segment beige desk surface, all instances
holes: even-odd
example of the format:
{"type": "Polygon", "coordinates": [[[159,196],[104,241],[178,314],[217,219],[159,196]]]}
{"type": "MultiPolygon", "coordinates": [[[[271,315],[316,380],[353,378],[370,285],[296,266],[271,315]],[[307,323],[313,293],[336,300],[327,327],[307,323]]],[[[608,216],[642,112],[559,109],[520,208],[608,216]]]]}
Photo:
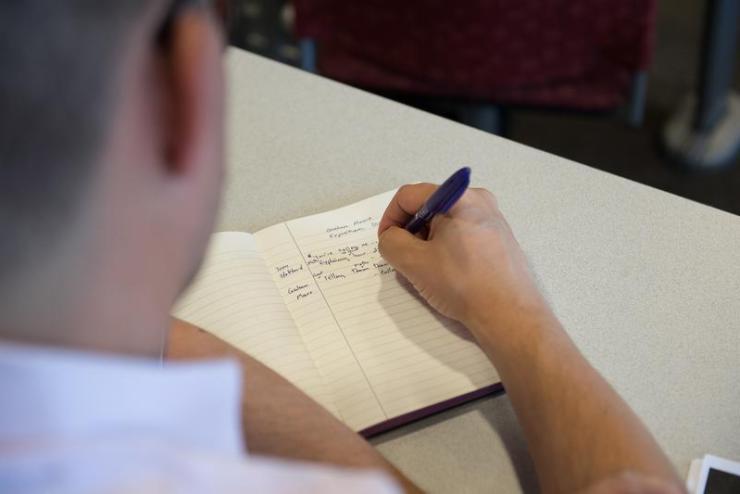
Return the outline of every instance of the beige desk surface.
{"type": "MultiPolygon", "coordinates": [[[[347,87],[240,51],[229,53],[229,150],[230,170],[220,229],[251,231],[291,218],[335,208],[409,182],[442,180],[460,165],[472,166],[474,185],[487,187],[496,194],[559,317],[586,356],[618,390],[646,422],[683,476],[691,459],[709,452],[740,460],[740,218],[347,87]]],[[[433,492],[530,492],[537,489],[532,465],[508,399],[502,396],[479,401],[386,434],[372,441],[380,451],[423,487],[433,492]]]]}

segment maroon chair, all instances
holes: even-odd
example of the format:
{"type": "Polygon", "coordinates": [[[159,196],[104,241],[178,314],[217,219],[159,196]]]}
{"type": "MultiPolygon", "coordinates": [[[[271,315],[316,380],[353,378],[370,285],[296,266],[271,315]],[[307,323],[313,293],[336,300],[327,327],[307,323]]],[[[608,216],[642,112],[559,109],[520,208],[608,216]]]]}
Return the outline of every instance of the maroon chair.
{"type": "Polygon", "coordinates": [[[316,71],[328,77],[374,91],[413,95],[458,98],[507,106],[530,106],[593,111],[613,110],[632,106],[628,119],[640,123],[646,82],[644,74],[651,60],[657,0],[457,0],[365,0],[358,2],[343,0],[293,0],[296,15],[294,29],[299,39],[312,40],[317,48],[316,71]]]}

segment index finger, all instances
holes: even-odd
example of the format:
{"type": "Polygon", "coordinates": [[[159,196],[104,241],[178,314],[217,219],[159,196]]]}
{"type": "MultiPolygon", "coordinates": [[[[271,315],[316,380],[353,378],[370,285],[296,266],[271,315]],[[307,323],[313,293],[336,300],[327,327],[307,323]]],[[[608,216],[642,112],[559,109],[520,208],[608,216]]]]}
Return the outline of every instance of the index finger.
{"type": "Polygon", "coordinates": [[[406,224],[422,206],[425,202],[438,187],[438,185],[427,183],[420,183],[401,186],[392,199],[385,211],[380,222],[378,230],[379,235],[392,226],[397,226],[403,228],[406,224]]]}

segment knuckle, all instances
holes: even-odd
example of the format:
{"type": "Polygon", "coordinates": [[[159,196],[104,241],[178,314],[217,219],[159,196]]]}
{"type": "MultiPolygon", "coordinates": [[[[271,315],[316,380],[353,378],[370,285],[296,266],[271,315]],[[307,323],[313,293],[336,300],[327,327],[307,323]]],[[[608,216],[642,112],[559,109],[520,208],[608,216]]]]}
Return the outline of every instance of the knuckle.
{"type": "Polygon", "coordinates": [[[413,193],[418,190],[428,190],[438,187],[434,184],[425,182],[418,183],[408,183],[403,185],[399,187],[398,192],[399,195],[406,195],[410,193],[413,193]]]}
{"type": "Polygon", "coordinates": [[[475,188],[476,193],[480,195],[479,196],[484,198],[495,199],[495,196],[489,189],[485,188],[475,188]]]}
{"type": "Polygon", "coordinates": [[[395,261],[405,255],[405,250],[399,241],[398,232],[395,228],[390,228],[381,235],[378,240],[378,251],[387,261],[389,257],[395,261]]]}
{"type": "Polygon", "coordinates": [[[388,229],[381,234],[378,239],[378,251],[383,255],[386,253],[389,247],[390,240],[389,236],[390,236],[391,229],[388,229]]]}
{"type": "Polygon", "coordinates": [[[496,198],[491,192],[483,188],[470,188],[461,198],[459,202],[467,206],[474,206],[483,204],[496,205],[496,198]]]}
{"type": "Polygon", "coordinates": [[[469,205],[473,203],[474,201],[475,191],[472,189],[468,189],[461,197],[458,202],[464,205],[469,205]]]}
{"type": "Polygon", "coordinates": [[[485,188],[475,188],[474,190],[479,198],[486,203],[493,206],[497,206],[497,199],[495,195],[489,190],[485,188]]]}
{"type": "Polygon", "coordinates": [[[408,193],[414,186],[414,184],[405,184],[398,188],[398,195],[403,195],[408,193]]]}

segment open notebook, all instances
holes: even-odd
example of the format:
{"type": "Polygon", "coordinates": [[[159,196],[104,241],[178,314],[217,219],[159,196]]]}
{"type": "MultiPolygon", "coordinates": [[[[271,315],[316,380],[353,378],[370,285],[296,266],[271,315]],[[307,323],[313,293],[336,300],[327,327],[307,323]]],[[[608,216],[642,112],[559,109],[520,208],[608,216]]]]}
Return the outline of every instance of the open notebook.
{"type": "Polygon", "coordinates": [[[393,190],[343,208],[271,226],[252,235],[238,232],[215,233],[199,276],[175,306],[175,315],[204,329],[243,350],[284,376],[355,430],[370,435],[500,389],[498,374],[462,326],[435,313],[378,254],[376,229],[382,214],[393,195],[393,190]]]}

